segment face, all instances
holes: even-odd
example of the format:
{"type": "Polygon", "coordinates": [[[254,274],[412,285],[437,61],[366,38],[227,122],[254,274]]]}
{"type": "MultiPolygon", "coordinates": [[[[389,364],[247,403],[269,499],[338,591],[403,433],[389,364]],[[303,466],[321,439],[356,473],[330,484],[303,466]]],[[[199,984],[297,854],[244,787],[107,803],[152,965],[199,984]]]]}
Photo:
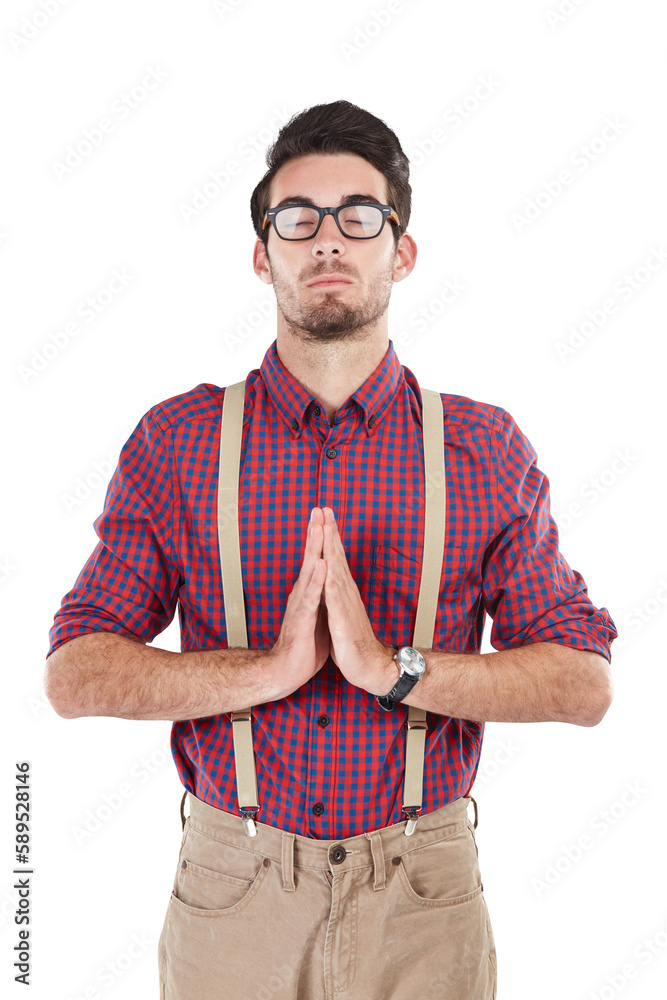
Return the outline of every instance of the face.
{"type": "MultiPolygon", "coordinates": [[[[318,234],[310,240],[286,241],[279,238],[270,223],[267,247],[259,239],[255,245],[254,268],[260,279],[274,286],[278,308],[279,332],[289,330],[307,340],[330,341],[357,337],[381,328],[386,332],[387,310],[393,282],[402,280],[412,269],[416,252],[412,238],[403,234],[397,250],[391,223],[386,222],[380,236],[366,240],[349,239],[341,233],[332,215],[323,218],[318,234]]],[[[348,195],[361,195],[380,204],[388,204],[386,178],[366,160],[354,154],[313,154],[287,162],[276,174],[271,185],[269,205],[274,207],[297,198],[307,198],[320,207],[338,207],[348,195]]]]}

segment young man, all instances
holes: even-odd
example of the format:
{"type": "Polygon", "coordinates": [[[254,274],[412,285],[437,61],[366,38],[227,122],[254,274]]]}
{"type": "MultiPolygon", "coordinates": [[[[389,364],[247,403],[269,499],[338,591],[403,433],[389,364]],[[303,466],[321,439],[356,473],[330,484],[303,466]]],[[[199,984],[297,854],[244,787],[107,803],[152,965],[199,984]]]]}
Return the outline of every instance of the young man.
{"type": "Polygon", "coordinates": [[[413,374],[399,363],[387,332],[391,285],[412,273],[418,251],[406,230],[410,213],[409,165],[397,138],[381,120],[345,101],[306,109],[285,126],[268,155],[269,169],[251,198],[255,274],[276,291],[277,338],[241,388],[204,384],[149,409],[124,447],[96,528],[100,542],[55,617],[46,674],[46,692],[59,715],[173,720],[172,750],[189,805],[177,868],[158,950],[162,998],[210,1000],[237,991],[257,998],[399,997],[483,1000],[496,996],[496,956],[468,808],[486,721],[560,721],[592,727],[602,719],[610,703],[609,648],[617,633],[607,610],[591,605],[583,578],[561,557],[546,481],[531,445],[505,409],[419,387],[413,374]],[[178,600],[183,653],[146,646],[171,622],[178,600]],[[485,612],[493,618],[492,654],[479,654],[485,612]]]}

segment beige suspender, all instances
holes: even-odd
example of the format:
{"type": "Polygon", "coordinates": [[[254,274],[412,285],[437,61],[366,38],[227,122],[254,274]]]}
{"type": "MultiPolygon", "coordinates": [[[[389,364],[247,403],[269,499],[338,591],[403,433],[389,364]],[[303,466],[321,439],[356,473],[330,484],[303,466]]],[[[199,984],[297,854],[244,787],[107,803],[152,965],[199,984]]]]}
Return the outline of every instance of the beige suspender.
{"type": "MultiPolygon", "coordinates": [[[[240,554],[238,519],[238,500],[245,385],[245,381],[227,386],[224,396],[220,440],[218,501],[218,529],[224,605],[229,647],[248,648],[240,554]]],[[[412,646],[424,649],[432,649],[444,553],[446,498],[442,399],[438,391],[421,388],[425,479],[425,516],[423,561],[417,611],[412,646]]],[[[251,726],[252,708],[230,712],[232,722],[238,798],[245,831],[250,837],[256,834],[255,817],[259,807],[251,726]]],[[[426,711],[409,705],[406,726],[406,755],[403,806],[407,819],[405,834],[410,836],[414,832],[422,805],[423,773],[426,729],[426,711]]]]}
{"type": "MultiPolygon", "coordinates": [[[[245,386],[244,381],[227,387],[224,395],[220,439],[218,501],[218,529],[225,618],[226,622],[228,647],[248,648],[240,553],[238,518],[238,501],[245,386]]],[[[254,818],[258,810],[258,798],[251,723],[251,708],[231,712],[238,797],[246,834],[252,836],[256,834],[254,818]]]]}
{"type": "MultiPolygon", "coordinates": [[[[418,603],[412,644],[414,648],[432,649],[444,553],[446,499],[445,492],[443,411],[440,392],[421,388],[423,402],[422,415],[425,475],[424,480],[425,512],[423,557],[418,603]]],[[[422,805],[423,772],[426,729],[426,711],[409,705],[406,723],[406,755],[403,809],[408,818],[404,834],[410,835],[414,832],[422,805]]]]}

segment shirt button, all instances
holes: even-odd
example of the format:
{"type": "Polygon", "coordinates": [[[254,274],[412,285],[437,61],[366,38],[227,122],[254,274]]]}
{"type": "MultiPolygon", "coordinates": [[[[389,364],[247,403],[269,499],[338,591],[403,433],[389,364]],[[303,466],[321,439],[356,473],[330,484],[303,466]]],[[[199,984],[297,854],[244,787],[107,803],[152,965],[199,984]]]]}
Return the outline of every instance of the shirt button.
{"type": "Polygon", "coordinates": [[[317,405],[315,405],[312,412],[317,416],[319,416],[321,412],[321,408],[317,405]]]}
{"type": "Polygon", "coordinates": [[[319,725],[323,728],[327,726],[329,724],[330,720],[328,716],[326,715],[321,715],[317,720],[319,725]]]}
{"type": "Polygon", "coordinates": [[[320,802],[314,804],[312,811],[315,815],[320,816],[324,811],[324,805],[320,802]]]}
{"type": "Polygon", "coordinates": [[[338,454],[336,449],[334,448],[329,448],[326,452],[326,456],[331,459],[335,458],[338,454]]]}
{"type": "Polygon", "coordinates": [[[299,424],[297,420],[293,418],[291,425],[294,430],[298,430],[299,428],[299,424]]]}
{"type": "Polygon", "coordinates": [[[368,419],[368,427],[371,428],[374,424],[375,420],[375,416],[370,416],[368,419]]]}

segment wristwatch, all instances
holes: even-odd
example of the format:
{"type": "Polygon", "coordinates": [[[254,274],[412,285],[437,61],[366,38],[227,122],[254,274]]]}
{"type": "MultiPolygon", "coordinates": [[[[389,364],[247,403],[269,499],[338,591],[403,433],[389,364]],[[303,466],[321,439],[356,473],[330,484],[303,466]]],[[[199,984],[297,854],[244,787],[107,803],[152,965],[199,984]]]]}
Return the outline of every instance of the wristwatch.
{"type": "Polygon", "coordinates": [[[422,654],[412,647],[404,646],[399,648],[394,657],[400,667],[400,675],[396,684],[386,696],[376,696],[377,701],[383,709],[388,711],[394,708],[396,702],[400,702],[412,689],[419,681],[425,672],[426,664],[422,654]]]}

